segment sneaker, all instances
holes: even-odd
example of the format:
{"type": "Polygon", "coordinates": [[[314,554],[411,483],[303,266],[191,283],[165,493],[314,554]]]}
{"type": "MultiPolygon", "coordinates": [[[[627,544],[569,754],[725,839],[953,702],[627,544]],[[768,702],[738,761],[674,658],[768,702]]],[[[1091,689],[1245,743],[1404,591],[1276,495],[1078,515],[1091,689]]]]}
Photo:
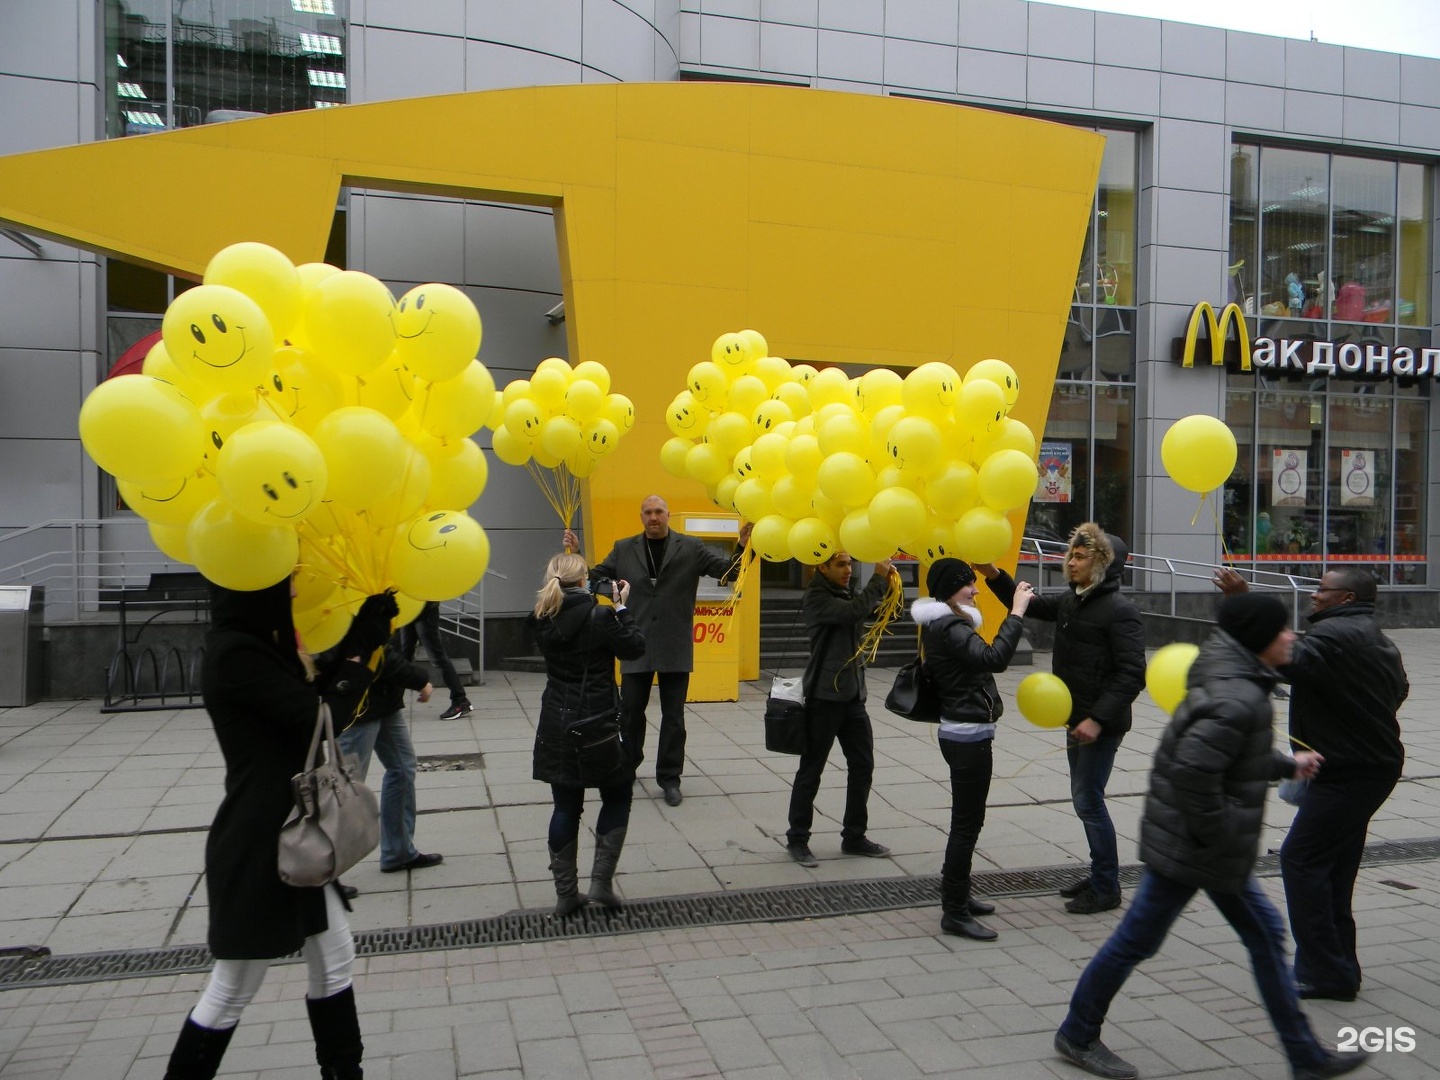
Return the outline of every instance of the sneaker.
{"type": "Polygon", "coordinates": [[[683,798],[678,783],[669,783],[671,784],[662,785],[663,797],[666,804],[673,807],[682,804],[683,798]]]}
{"type": "Polygon", "coordinates": [[[1344,1075],[1351,1072],[1364,1064],[1370,1055],[1364,1051],[1354,1052],[1327,1052],[1325,1060],[1316,1065],[1298,1068],[1293,1071],[1294,1080],[1317,1080],[1344,1075]]]}
{"type": "Polygon", "coordinates": [[[436,853],[418,853],[416,856],[404,863],[389,867],[381,866],[381,873],[396,873],[405,871],[422,869],[434,866],[443,862],[443,855],[436,853]]]}
{"type": "Polygon", "coordinates": [[[445,710],[440,714],[439,719],[443,721],[452,721],[472,714],[472,705],[467,701],[460,702],[454,702],[445,710]]]}
{"type": "Polygon", "coordinates": [[[1090,879],[1086,877],[1078,880],[1070,885],[1058,890],[1058,895],[1063,898],[1067,899],[1073,899],[1077,897],[1089,887],[1090,879]]]}
{"type": "Polygon", "coordinates": [[[874,858],[888,857],[891,853],[891,849],[864,837],[842,840],[841,849],[843,853],[874,858]]]}
{"type": "Polygon", "coordinates": [[[1054,1048],[1059,1055],[1088,1073],[1113,1080],[1136,1080],[1139,1074],[1137,1069],[1113,1053],[1098,1039],[1087,1046],[1074,1043],[1057,1031],[1054,1038],[1054,1048]]]}
{"type": "Polygon", "coordinates": [[[787,845],[786,849],[791,858],[798,864],[804,867],[811,868],[818,867],[819,862],[806,843],[792,843],[787,845]]]}
{"type": "Polygon", "coordinates": [[[1106,896],[1101,896],[1088,887],[1079,893],[1076,897],[1065,904],[1065,911],[1074,914],[1090,914],[1102,912],[1118,908],[1121,904],[1121,895],[1118,891],[1112,895],[1106,896]]]}

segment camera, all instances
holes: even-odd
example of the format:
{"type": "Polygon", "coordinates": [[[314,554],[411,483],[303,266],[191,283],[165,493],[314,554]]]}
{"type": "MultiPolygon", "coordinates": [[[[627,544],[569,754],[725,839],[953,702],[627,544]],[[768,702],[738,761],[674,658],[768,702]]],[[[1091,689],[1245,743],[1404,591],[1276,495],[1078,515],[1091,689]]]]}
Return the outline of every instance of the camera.
{"type": "Polygon", "coordinates": [[[607,577],[598,576],[591,579],[588,584],[588,588],[591,594],[597,596],[602,595],[608,598],[612,598],[614,594],[615,582],[607,577]]]}

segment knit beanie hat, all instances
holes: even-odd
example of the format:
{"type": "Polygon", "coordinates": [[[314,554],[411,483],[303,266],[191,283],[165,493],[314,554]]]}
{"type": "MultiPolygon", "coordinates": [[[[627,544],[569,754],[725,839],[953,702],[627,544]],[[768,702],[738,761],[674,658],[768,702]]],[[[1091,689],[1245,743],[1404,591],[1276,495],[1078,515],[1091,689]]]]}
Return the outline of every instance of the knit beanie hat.
{"type": "Polygon", "coordinates": [[[1288,613],[1284,605],[1278,598],[1258,593],[1246,592],[1227,596],[1220,602],[1218,610],[1218,626],[1251,652],[1258,654],[1264,651],[1285,628],[1288,622],[1288,613]]]}
{"type": "Polygon", "coordinates": [[[952,558],[941,558],[932,564],[926,575],[926,585],[930,596],[943,602],[947,601],[961,589],[975,580],[976,576],[972,568],[965,562],[952,558]]]}

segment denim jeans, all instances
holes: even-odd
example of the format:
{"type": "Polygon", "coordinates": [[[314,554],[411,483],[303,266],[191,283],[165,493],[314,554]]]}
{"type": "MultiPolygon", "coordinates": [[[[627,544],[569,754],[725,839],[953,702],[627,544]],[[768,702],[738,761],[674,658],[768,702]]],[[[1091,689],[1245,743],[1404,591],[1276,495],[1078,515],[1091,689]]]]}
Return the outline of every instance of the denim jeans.
{"type": "Polygon", "coordinates": [[[1356,949],[1356,928],[1352,910],[1353,888],[1362,857],[1369,821],[1389,796],[1398,779],[1398,770],[1345,775],[1328,781],[1318,777],[1311,782],[1280,851],[1280,863],[1295,946],[1295,979],[1324,991],[1348,993],[1359,989],[1361,970],[1356,949]]]}
{"type": "Polygon", "coordinates": [[[1090,855],[1090,886],[1098,896],[1109,897],[1119,894],[1119,866],[1116,833],[1105,802],[1105,791],[1122,737],[1103,736],[1086,745],[1069,740],[1067,746],[1072,804],[1084,828],[1090,855]]]}
{"type": "Polygon", "coordinates": [[[950,827],[942,873],[942,885],[947,896],[968,898],[974,849],[985,820],[986,806],[993,768],[993,740],[989,739],[973,742],[964,742],[939,738],[939,746],[950,771],[952,804],[950,827]]]}
{"type": "MultiPolygon", "coordinates": [[[[1123,920],[1086,968],[1072,994],[1069,1011],[1059,1030],[1071,1042],[1085,1046],[1098,1039],[1111,1002],[1137,965],[1156,954],[1175,921],[1198,890],[1146,869],[1123,920]]],[[[1315,1037],[1302,1010],[1284,952],[1284,926],[1276,910],[1251,877],[1238,894],[1204,891],[1239,935],[1250,956],[1252,970],[1263,1001],[1292,1069],[1312,1066],[1322,1062],[1327,1054],[1315,1037]]]]}
{"type": "MultiPolygon", "coordinates": [[[[679,783],[683,772],[686,737],[684,710],[690,676],[690,672],[659,672],[658,679],[661,713],[660,728],[656,753],[655,778],[662,786],[679,783]]],[[[646,715],[654,673],[624,673],[621,678],[621,713],[624,738],[631,749],[632,759],[637,768],[643,760],[646,731],[646,715]]]]}
{"type": "Polygon", "coordinates": [[[380,862],[382,869],[401,866],[420,854],[413,843],[416,814],[415,780],[417,767],[416,756],[404,711],[400,710],[378,718],[358,721],[337,736],[343,754],[356,756],[359,760],[360,778],[365,779],[373,750],[385,768],[380,799],[380,862]]]}
{"type": "Polygon", "coordinates": [[[809,844],[813,819],[814,803],[831,749],[838,739],[848,767],[847,792],[842,828],[842,839],[859,839],[865,837],[868,825],[868,801],[874,770],[873,734],[870,720],[863,701],[836,702],[813,699],[806,705],[806,748],[800,759],[790,801],[787,844],[809,844]]]}

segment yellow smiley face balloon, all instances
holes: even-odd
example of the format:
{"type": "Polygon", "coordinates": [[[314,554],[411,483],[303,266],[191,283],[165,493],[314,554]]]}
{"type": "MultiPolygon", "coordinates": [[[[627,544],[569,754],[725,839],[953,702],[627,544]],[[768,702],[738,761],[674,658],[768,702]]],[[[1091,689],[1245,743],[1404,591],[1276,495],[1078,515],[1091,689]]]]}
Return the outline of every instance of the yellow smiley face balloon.
{"type": "Polygon", "coordinates": [[[262,422],[246,425],[235,432],[220,451],[216,470],[221,490],[232,507],[245,518],[267,525],[295,525],[317,509],[326,491],[328,470],[322,453],[312,438],[296,427],[278,422],[262,422]]]}
{"type": "Polygon", "coordinates": [[[162,324],[162,339],[169,357],[189,380],[213,391],[234,392],[258,387],[267,377],[275,348],[275,338],[269,322],[259,306],[244,293],[224,285],[200,285],[181,294],[168,306],[162,324]]]}
{"type": "Polygon", "coordinates": [[[403,592],[423,600],[448,600],[466,593],[478,583],[488,565],[490,544],[483,528],[465,513],[454,511],[437,511],[423,514],[400,526],[390,552],[390,570],[395,585],[403,592]]]}
{"type": "Polygon", "coordinates": [[[402,296],[397,305],[394,320],[396,348],[404,363],[416,377],[433,382],[441,382],[459,375],[478,353],[482,337],[481,318],[474,304],[466,294],[451,285],[440,283],[428,283],[417,286],[402,296]]]}

